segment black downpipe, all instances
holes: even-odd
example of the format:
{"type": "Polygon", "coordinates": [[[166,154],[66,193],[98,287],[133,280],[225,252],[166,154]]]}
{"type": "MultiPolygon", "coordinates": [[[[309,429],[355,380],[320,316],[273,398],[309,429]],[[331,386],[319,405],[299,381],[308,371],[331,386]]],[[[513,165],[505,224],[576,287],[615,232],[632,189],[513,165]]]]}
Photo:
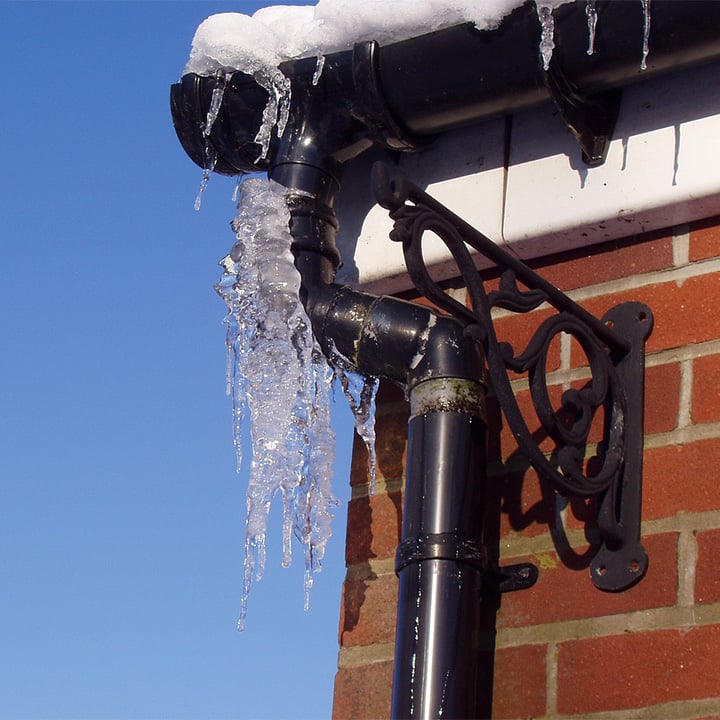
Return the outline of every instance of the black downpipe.
{"type": "Polygon", "coordinates": [[[176,132],[187,154],[201,167],[207,166],[208,146],[216,157],[215,172],[231,175],[267,169],[269,177],[288,188],[295,262],[302,278],[301,297],[325,354],[338,350],[362,372],[406,384],[411,402],[403,537],[397,553],[399,597],[392,713],[394,718],[477,717],[488,715],[490,702],[481,689],[480,619],[487,596],[488,564],[483,547],[483,502],[485,479],[485,413],[484,362],[478,343],[464,335],[461,322],[399,299],[374,296],[333,283],[340,258],[334,241],[338,225],[332,209],[344,163],[375,144],[402,151],[418,149],[437,133],[547,101],[559,85],[582,97],[605,92],[653,75],[720,59],[720,3],[713,0],[668,0],[652,3],[651,45],[647,71],[639,71],[643,22],[640,3],[598,0],[596,55],[587,56],[586,0],[580,0],[555,9],[555,49],[551,67],[554,83],[543,73],[538,53],[540,31],[534,4],[529,2],[509,15],[495,31],[479,31],[466,24],[382,48],[372,42],[358,44],[354,50],[328,56],[319,84],[313,86],[314,58],[285,64],[281,69],[292,81],[291,117],[282,138],[274,137],[266,159],[259,159],[260,148],[254,141],[268,94],[249,76],[236,71],[227,83],[223,103],[208,142],[203,131],[216,78],[188,75],[172,88],[171,105],[176,132]]]}
{"type": "MultiPolygon", "coordinates": [[[[409,425],[406,494],[404,506],[402,541],[398,549],[397,566],[399,586],[392,710],[392,718],[475,718],[487,716],[489,698],[480,685],[483,675],[481,647],[481,620],[487,589],[485,585],[487,562],[482,543],[485,469],[486,426],[483,388],[477,384],[473,387],[467,384],[465,399],[472,398],[472,406],[461,411],[437,408],[436,398],[426,398],[423,386],[411,395],[411,417],[409,425]]],[[[457,398],[455,387],[450,394],[457,398]]]]}
{"type": "Polygon", "coordinates": [[[290,199],[293,250],[302,280],[301,296],[326,355],[339,350],[363,373],[401,382],[408,387],[411,409],[402,533],[396,564],[399,586],[392,707],[392,718],[483,717],[490,702],[481,685],[481,627],[487,566],[483,544],[483,500],[485,489],[486,432],[484,366],[480,345],[464,334],[462,326],[456,319],[438,316],[427,308],[390,297],[377,297],[332,283],[336,226],[328,205],[321,208],[304,194],[290,199]]]}

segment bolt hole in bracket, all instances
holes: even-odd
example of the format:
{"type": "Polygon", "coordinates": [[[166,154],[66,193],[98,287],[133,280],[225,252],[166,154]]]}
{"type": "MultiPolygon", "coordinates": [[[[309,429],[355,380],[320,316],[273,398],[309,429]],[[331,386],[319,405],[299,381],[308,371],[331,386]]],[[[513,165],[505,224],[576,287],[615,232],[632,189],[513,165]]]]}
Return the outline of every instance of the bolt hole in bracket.
{"type": "MultiPolygon", "coordinates": [[[[589,568],[592,581],[598,589],[614,592],[627,589],[639,581],[647,571],[648,556],[640,541],[645,342],[652,331],[653,317],[650,308],[638,302],[625,302],[611,309],[602,319],[598,319],[418,187],[396,168],[377,162],[373,169],[373,184],[378,203],[387,210],[395,224],[389,238],[402,244],[408,273],[418,291],[440,308],[465,324],[465,333],[482,344],[487,360],[488,376],[519,449],[539,475],[566,496],[599,497],[598,526],[601,542],[589,568]],[[561,333],[568,333],[579,344],[588,360],[590,378],[581,389],[570,388],[563,393],[561,409],[551,404],[547,375],[547,355],[552,341],[561,333]],[[432,279],[423,259],[422,244],[426,231],[441,239],[452,255],[468,291],[469,307],[447,295],[432,279]],[[517,354],[511,344],[497,339],[491,313],[494,307],[525,314],[545,303],[553,307],[557,313],[542,321],[525,348],[517,354]],[[533,407],[543,431],[555,442],[555,450],[548,458],[537,444],[517,403],[508,373],[527,374],[533,407]],[[499,288],[487,294],[469,249],[489,258],[501,271],[499,288]],[[602,412],[603,436],[592,458],[588,458],[589,435],[598,412],[602,412]]],[[[499,588],[517,589],[531,585],[530,576],[516,573],[512,566],[500,571],[499,588]]]]}

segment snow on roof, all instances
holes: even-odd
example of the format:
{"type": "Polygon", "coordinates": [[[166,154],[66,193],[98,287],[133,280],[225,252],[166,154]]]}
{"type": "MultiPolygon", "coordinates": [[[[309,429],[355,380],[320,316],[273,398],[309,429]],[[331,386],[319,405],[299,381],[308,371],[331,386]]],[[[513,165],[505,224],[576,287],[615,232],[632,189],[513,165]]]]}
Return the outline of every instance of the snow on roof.
{"type": "MultiPolygon", "coordinates": [[[[319,0],[316,5],[294,6],[278,5],[262,8],[251,16],[238,13],[226,13],[210,16],[198,27],[193,40],[191,54],[183,74],[212,75],[219,71],[241,70],[250,74],[265,71],[286,60],[322,55],[351,48],[356,42],[373,40],[386,45],[454,25],[472,21],[481,30],[495,29],[507,14],[523,4],[525,0],[376,0],[319,0]]],[[[571,0],[536,0],[538,6],[551,9],[571,0]]]]}

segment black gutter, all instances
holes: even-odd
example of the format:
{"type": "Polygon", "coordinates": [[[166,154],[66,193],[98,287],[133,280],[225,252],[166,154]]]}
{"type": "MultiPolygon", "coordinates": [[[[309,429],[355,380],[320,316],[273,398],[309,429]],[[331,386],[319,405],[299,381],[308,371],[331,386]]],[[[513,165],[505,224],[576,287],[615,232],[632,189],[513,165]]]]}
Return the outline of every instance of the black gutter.
{"type": "MultiPolygon", "coordinates": [[[[295,131],[319,138],[327,131],[337,140],[336,120],[344,130],[354,129],[341,147],[325,147],[323,151],[341,164],[374,144],[405,150],[421,148],[433,135],[499,115],[511,113],[553,100],[562,107],[585,102],[605,93],[648,78],[720,60],[720,4],[714,0],[662,0],[651,3],[652,22],[647,70],[641,70],[643,20],[640,0],[597,0],[596,53],[587,56],[587,24],[584,0],[559,6],[555,12],[555,47],[549,73],[543,71],[538,52],[540,30],[534,3],[527,3],[506,17],[496,30],[481,32],[468,23],[381,48],[374,42],[359,43],[354,50],[330,54],[317,88],[301,78],[315,73],[315,58],[284,63],[282,69],[293,81],[293,93],[309,94],[315,101],[298,103],[307,117],[293,124],[295,131]]],[[[261,148],[253,140],[260,123],[267,95],[251,76],[236,71],[229,82],[220,114],[211,133],[211,144],[219,156],[215,171],[229,175],[267,169],[282,146],[276,137],[266,160],[257,160],[261,148]]],[[[176,132],[188,155],[203,168],[206,162],[205,140],[201,134],[216,79],[188,74],[172,88],[171,103],[176,132]]]]}

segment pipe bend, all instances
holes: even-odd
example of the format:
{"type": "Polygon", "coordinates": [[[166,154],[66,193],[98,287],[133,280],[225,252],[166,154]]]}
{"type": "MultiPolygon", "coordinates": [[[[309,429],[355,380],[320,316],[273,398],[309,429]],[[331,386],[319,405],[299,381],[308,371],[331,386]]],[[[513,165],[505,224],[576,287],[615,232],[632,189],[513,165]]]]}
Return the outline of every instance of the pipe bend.
{"type": "Polygon", "coordinates": [[[393,297],[371,295],[340,284],[318,281],[317,273],[303,272],[303,268],[318,268],[318,258],[305,258],[306,253],[297,253],[296,260],[302,279],[301,296],[317,339],[326,355],[330,358],[335,353],[342,355],[362,374],[389,379],[407,386],[409,390],[420,383],[433,378],[460,378],[483,382],[483,365],[480,347],[474,339],[465,336],[462,324],[453,318],[439,315],[429,308],[393,297]]]}

